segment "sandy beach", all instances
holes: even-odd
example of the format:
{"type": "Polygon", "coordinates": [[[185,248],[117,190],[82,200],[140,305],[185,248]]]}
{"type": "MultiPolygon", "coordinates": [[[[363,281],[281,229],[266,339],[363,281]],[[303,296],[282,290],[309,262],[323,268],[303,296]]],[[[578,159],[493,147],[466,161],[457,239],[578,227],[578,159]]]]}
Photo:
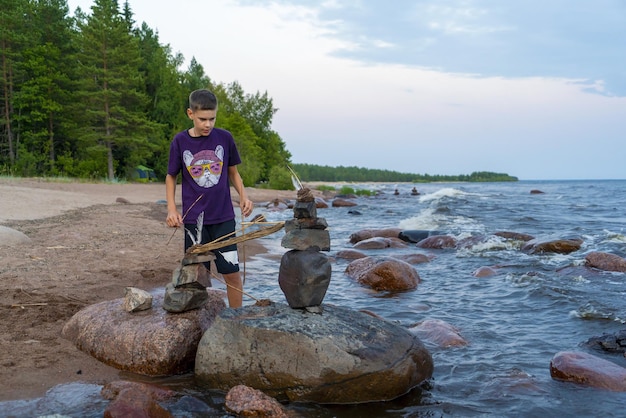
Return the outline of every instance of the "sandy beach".
{"type": "MultiPolygon", "coordinates": [[[[54,385],[76,381],[101,384],[120,378],[120,371],[105,365],[80,351],[60,335],[66,321],[83,307],[106,300],[123,297],[125,287],[132,286],[148,290],[165,286],[181,259],[183,250],[183,232],[166,226],[165,188],[163,183],[139,184],[123,184],[64,182],[38,179],[0,178],[0,307],[3,319],[0,324],[0,401],[40,397],[54,385]],[[8,239],[7,231],[16,233],[22,240],[16,244],[8,239]]],[[[246,188],[247,195],[258,206],[275,199],[295,199],[296,192],[246,188]]],[[[244,243],[246,260],[266,250],[254,240],[244,243]]],[[[233,200],[238,200],[237,194],[233,192],[233,200]]]]}

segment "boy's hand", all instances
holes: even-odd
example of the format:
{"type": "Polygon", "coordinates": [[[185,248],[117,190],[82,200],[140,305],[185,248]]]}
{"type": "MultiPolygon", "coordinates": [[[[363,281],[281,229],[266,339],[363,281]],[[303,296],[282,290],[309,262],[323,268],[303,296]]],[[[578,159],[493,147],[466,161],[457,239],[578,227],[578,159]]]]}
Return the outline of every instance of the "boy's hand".
{"type": "Polygon", "coordinates": [[[240,205],[241,212],[244,217],[245,217],[249,216],[252,212],[254,207],[254,205],[252,201],[246,198],[245,198],[241,200],[240,205]]]}
{"type": "Polygon", "coordinates": [[[172,211],[167,214],[166,222],[169,227],[179,227],[183,225],[183,220],[181,214],[177,211],[172,211]]]}

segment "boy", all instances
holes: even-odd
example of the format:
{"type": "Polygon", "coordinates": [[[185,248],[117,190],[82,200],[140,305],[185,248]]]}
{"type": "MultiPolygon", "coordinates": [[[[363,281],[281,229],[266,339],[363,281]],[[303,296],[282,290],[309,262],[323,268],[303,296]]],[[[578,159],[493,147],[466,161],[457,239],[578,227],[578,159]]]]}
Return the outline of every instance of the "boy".
{"type": "MultiPolygon", "coordinates": [[[[193,121],[193,127],[175,135],[170,146],[169,163],[165,183],[168,215],[165,222],[171,227],[184,226],[195,237],[197,218],[204,212],[202,238],[203,244],[234,232],[236,223],[230,190],[231,182],[240,197],[240,209],[244,217],[250,215],[253,209],[253,204],[247,197],[237,166],[241,161],[233,137],[228,131],[214,127],[217,113],[217,98],[210,90],[201,89],[192,92],[189,97],[188,117],[193,121]],[[177,176],[182,171],[182,215],[177,209],[175,199],[177,176]]],[[[242,283],[239,271],[237,246],[234,244],[214,251],[216,257],[215,264],[227,284],[227,295],[230,308],[242,307],[242,283]]],[[[185,252],[194,243],[185,231],[185,252]]]]}

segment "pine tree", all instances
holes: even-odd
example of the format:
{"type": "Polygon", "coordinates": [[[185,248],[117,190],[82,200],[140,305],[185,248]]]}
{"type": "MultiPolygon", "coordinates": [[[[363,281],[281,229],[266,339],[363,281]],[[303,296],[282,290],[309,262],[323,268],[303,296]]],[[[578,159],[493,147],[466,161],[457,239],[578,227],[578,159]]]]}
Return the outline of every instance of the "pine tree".
{"type": "Polygon", "coordinates": [[[30,3],[22,0],[0,0],[0,70],[1,74],[0,87],[0,94],[1,98],[0,107],[1,112],[0,119],[1,130],[0,135],[0,162],[13,167],[16,157],[16,140],[18,132],[14,125],[15,121],[14,105],[16,85],[20,79],[16,68],[20,60],[21,49],[28,43],[27,32],[22,30],[23,23],[30,14],[30,3]]]}
{"type": "Polygon", "coordinates": [[[16,105],[18,109],[18,120],[21,128],[22,154],[17,164],[24,174],[35,175],[55,173],[56,143],[62,139],[60,133],[63,125],[69,123],[64,111],[70,100],[72,66],[66,64],[72,60],[73,53],[71,41],[73,37],[71,20],[68,16],[67,0],[35,0],[33,4],[33,13],[30,19],[29,29],[35,40],[34,44],[24,49],[20,66],[25,78],[16,95],[16,105]]]}
{"type": "Polygon", "coordinates": [[[136,165],[142,163],[149,157],[154,146],[151,142],[158,133],[158,125],[149,120],[145,112],[148,100],[141,72],[141,57],[137,38],[131,34],[132,15],[127,2],[122,14],[116,0],[95,0],[91,15],[79,20],[78,25],[81,32],[78,57],[82,83],[81,88],[84,96],[81,101],[84,111],[84,125],[81,129],[81,136],[93,158],[104,155],[106,159],[106,175],[111,180],[116,179],[116,170],[121,177],[126,177],[136,165]]]}

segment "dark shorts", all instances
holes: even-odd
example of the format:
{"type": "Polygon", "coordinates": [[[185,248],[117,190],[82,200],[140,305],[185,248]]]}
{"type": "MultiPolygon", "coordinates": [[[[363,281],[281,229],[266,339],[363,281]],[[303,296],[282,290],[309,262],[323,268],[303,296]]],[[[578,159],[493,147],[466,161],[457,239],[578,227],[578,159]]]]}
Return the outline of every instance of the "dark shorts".
{"type": "MultiPolygon", "coordinates": [[[[216,256],[215,264],[218,272],[222,274],[227,274],[239,272],[238,253],[236,244],[232,244],[212,251],[216,256]]],[[[235,219],[217,224],[203,226],[201,243],[203,244],[211,242],[223,237],[223,239],[233,238],[236,224],[235,219]]],[[[195,238],[196,234],[196,224],[185,224],[185,251],[194,244],[186,231],[189,231],[195,238]]],[[[205,265],[210,271],[210,263],[205,263],[205,265]]]]}

